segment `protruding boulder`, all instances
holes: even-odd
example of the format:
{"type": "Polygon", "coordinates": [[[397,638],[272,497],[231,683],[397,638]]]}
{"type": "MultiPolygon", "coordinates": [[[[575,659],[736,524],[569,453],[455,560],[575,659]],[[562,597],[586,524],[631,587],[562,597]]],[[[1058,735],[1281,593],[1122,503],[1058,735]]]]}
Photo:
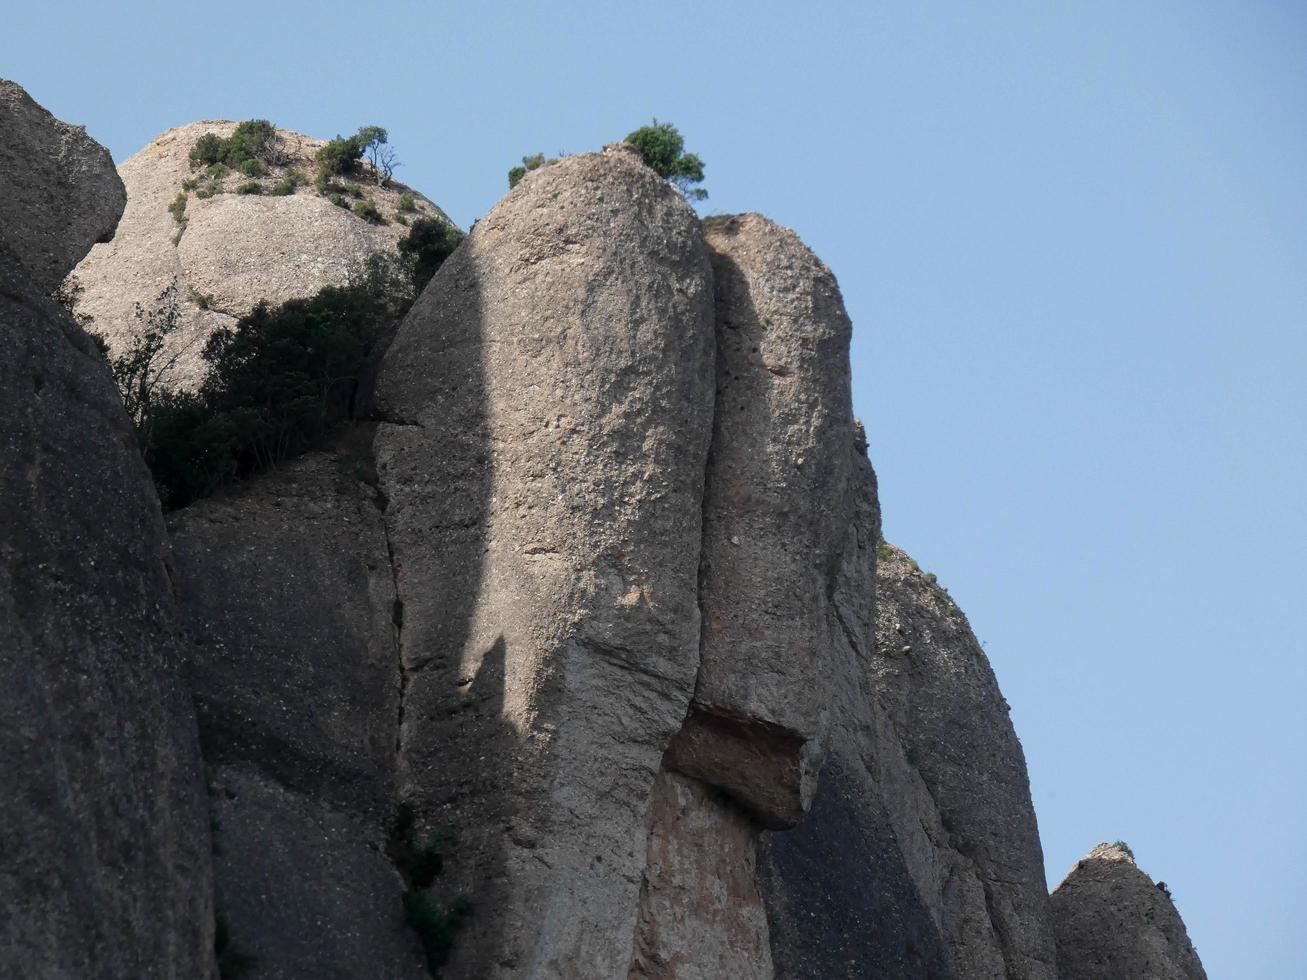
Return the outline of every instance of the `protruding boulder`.
{"type": "Polygon", "coordinates": [[[1055,980],[1055,953],[1039,836],[1024,756],[990,664],[963,614],[945,590],[900,550],[882,542],[877,551],[876,655],[871,662],[874,692],[910,762],[924,782],[946,832],[932,839],[934,876],[924,883],[928,904],[935,908],[958,975],[970,978],[995,977],[1005,980],[1055,980]]]}
{"type": "Polygon", "coordinates": [[[395,594],[384,525],[370,477],[369,430],[359,427],[331,451],[310,454],[169,516],[178,596],[191,644],[191,667],[214,818],[216,904],[228,927],[233,956],[252,960],[250,978],[375,975],[416,980],[426,975],[416,935],[404,923],[399,876],[386,851],[393,804],[400,676],[395,631],[395,594]]]}
{"type": "Polygon", "coordinates": [[[1166,887],[1162,882],[1155,883],[1137,866],[1129,849],[1119,844],[1100,844],[1074,867],[1051,896],[1060,980],[1098,980],[1109,977],[1128,977],[1132,980],[1207,980],[1205,972],[1166,887]]]}
{"type": "Polygon", "coordinates": [[[112,228],[121,204],[106,153],[77,130],[57,122],[7,82],[0,90],[4,148],[0,156],[0,184],[20,210],[0,215],[0,606],[0,918],[0,976],[48,978],[211,977],[213,969],[213,923],[209,833],[194,716],[183,686],[160,508],[107,366],[88,337],[44,295],[97,234],[112,228]]]}
{"type": "Polygon", "coordinates": [[[438,901],[466,893],[476,908],[456,944],[447,975],[478,978],[620,976],[630,967],[653,784],[667,743],[686,717],[699,659],[697,595],[703,480],[713,409],[712,272],[693,211],[669,184],[643,165],[630,147],[571,157],[529,175],[477,225],[409,313],[382,365],[377,401],[384,418],[375,445],[403,612],[401,646],[406,682],[400,749],[401,790],[426,825],[451,825],[460,839],[435,886],[438,901]]]}
{"type": "Polygon", "coordinates": [[[830,593],[849,516],[849,446],[852,430],[848,352],[851,328],[833,274],[794,234],[759,215],[749,214],[704,223],[715,279],[717,348],[716,407],[705,492],[700,602],[702,615],[701,663],[691,712],[668,757],[672,768],[727,790],[769,827],[791,826],[801,819],[815,789],[828,713],[831,660],[826,624],[830,593]]]}
{"type": "Polygon", "coordinates": [[[409,229],[399,221],[431,216],[449,222],[446,214],[424,197],[394,180],[384,187],[369,179],[357,186],[362,198],[343,196],[346,206],[363,200],[374,204],[386,224],[369,221],[319,194],[310,183],[283,195],[270,192],[293,171],[311,181],[316,167],[314,155],[323,142],[288,130],[277,129],[277,161],[265,176],[252,179],[262,193],[235,193],[250,178],[233,170],[215,181],[190,165],[189,152],[205,133],[229,137],[238,124],[224,119],[197,122],[166,131],[125,161],[118,170],[127,189],[127,207],[112,241],[94,248],[74,271],[78,313],[87,315],[117,351],[141,333],[142,326],[133,313],[137,304],[149,312],[169,285],[176,283],[181,328],[169,341],[168,355],[180,354],[167,379],[186,388],[198,385],[205,369],[200,354],[209,335],[220,326],[229,326],[262,299],[274,305],[314,294],[327,285],[344,285],[373,253],[392,250],[409,229]],[[400,213],[400,195],[411,194],[417,211],[400,213]],[[197,181],[189,192],[182,186],[185,181],[197,181]]]}
{"type": "Polygon", "coordinates": [[[64,124],[39,105],[17,84],[0,78],[0,173],[3,177],[3,191],[0,195],[0,240],[7,244],[22,273],[43,293],[51,293],[95,243],[109,240],[123,212],[126,194],[108,151],[89,137],[83,127],[64,124]]]}

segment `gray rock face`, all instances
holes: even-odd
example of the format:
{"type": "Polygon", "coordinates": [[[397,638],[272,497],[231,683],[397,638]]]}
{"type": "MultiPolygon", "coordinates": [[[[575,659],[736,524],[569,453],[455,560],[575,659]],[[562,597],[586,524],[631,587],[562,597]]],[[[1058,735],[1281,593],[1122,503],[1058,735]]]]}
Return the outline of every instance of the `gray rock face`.
{"type": "Polygon", "coordinates": [[[670,766],[729,791],[767,826],[791,826],[801,819],[815,788],[827,718],[830,667],[826,627],[828,597],[847,521],[848,444],[852,428],[848,352],[851,328],[833,275],[794,234],[757,214],[710,220],[704,227],[714,270],[718,348],[714,429],[706,482],[700,602],[703,618],[701,661],[691,713],[669,756],[670,766]]]}
{"type": "Polygon", "coordinates": [[[938,910],[928,902],[922,885],[931,868],[930,832],[940,833],[938,817],[919,776],[907,762],[896,736],[879,710],[871,687],[876,551],[880,523],[874,478],[860,434],[844,449],[852,461],[855,508],[847,529],[825,629],[831,657],[829,748],[811,810],[797,828],[763,835],[758,860],[761,889],[767,911],[773,962],[777,980],[825,980],[829,978],[904,977],[957,980],[939,929],[938,910]]]}
{"type": "Polygon", "coordinates": [[[718,790],[672,772],[661,773],[655,788],[647,864],[641,898],[635,956],[629,980],[771,980],[773,975],[765,912],[757,884],[755,851],[759,830],[754,822],[718,790]]]}
{"type": "Polygon", "coordinates": [[[181,686],[163,526],[156,498],[107,367],[86,336],[21,276],[5,245],[0,249],[0,550],[0,812],[0,976],[46,978],[211,977],[213,917],[209,844],[194,716],[181,686]]]}
{"type": "Polygon", "coordinates": [[[1100,844],[1075,866],[1051,896],[1060,980],[1100,980],[1107,977],[1128,977],[1134,980],[1207,980],[1205,972],[1170,895],[1138,868],[1129,852],[1115,845],[1100,844]]]}
{"type": "Polygon", "coordinates": [[[698,664],[697,580],[703,477],[713,411],[712,273],[693,213],[672,187],[644,167],[628,147],[571,157],[531,174],[481,221],[412,309],[382,365],[376,400],[385,418],[374,443],[403,610],[401,646],[406,681],[400,757],[401,792],[427,824],[457,827],[461,842],[434,889],[438,900],[463,892],[476,904],[447,971],[451,977],[618,977],[629,969],[654,780],[666,745],[685,717],[698,664]]]}
{"type": "Polygon", "coordinates": [[[411,193],[419,210],[408,217],[449,218],[426,198],[395,181],[385,188],[365,179],[360,190],[389,223],[373,224],[319,195],[310,184],[284,197],[267,193],[291,169],[311,177],[316,166],[312,156],[324,142],[287,130],[277,130],[282,163],[258,182],[266,191],[261,194],[237,194],[234,189],[249,179],[234,171],[217,183],[222,192],[201,198],[214,185],[190,167],[189,152],[204,133],[228,137],[238,124],[224,119],[197,122],[163,132],[118,168],[127,192],[127,206],[113,240],[95,247],[73,272],[81,291],[77,307],[118,352],[139,334],[141,327],[133,313],[136,303],[151,310],[166,287],[176,282],[181,328],[169,341],[168,355],[178,357],[166,379],[183,388],[197,387],[206,367],[200,356],[207,338],[218,328],[231,325],[263,299],[274,305],[314,294],[327,285],[342,285],[374,253],[392,250],[409,229],[395,220],[401,193],[411,193]],[[168,209],[181,193],[185,195],[184,228],[168,209]],[[183,181],[199,178],[201,186],[185,193],[183,181]]]}
{"type": "Polygon", "coordinates": [[[399,674],[394,622],[395,594],[384,525],[368,476],[369,429],[359,429],[333,451],[311,454],[248,482],[227,495],[195,504],[169,517],[178,593],[193,647],[191,667],[215,822],[217,907],[228,923],[234,951],[253,960],[248,977],[425,977],[416,937],[403,923],[400,879],[386,854],[386,830],[393,812],[393,780],[399,717],[399,674]]]}
{"type": "Polygon", "coordinates": [[[94,243],[111,238],[127,198],[108,151],[89,137],[84,128],[60,122],[38,104],[17,84],[0,78],[0,176],[3,180],[0,196],[0,240],[7,244],[22,273],[43,293],[51,293],[94,243]]]}
{"type": "Polygon", "coordinates": [[[988,660],[952,598],[900,550],[882,544],[877,573],[876,655],[871,663],[875,693],[911,764],[921,776],[945,832],[932,835],[931,875],[922,878],[923,892],[937,915],[958,975],[1006,980],[1055,980],[1055,954],[1041,849],[1023,752],[988,660]]]}

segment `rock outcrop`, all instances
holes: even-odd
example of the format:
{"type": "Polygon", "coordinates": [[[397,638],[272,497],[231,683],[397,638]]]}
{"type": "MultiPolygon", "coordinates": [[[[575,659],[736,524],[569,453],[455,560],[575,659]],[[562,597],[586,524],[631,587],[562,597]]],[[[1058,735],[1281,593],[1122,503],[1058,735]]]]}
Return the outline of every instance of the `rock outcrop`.
{"type": "Polygon", "coordinates": [[[387,224],[373,223],[319,195],[310,184],[285,195],[272,195],[269,190],[293,169],[312,180],[315,152],[324,143],[288,130],[277,130],[281,162],[257,181],[263,194],[235,193],[250,178],[233,171],[215,183],[191,167],[188,154],[206,132],[227,138],[236,128],[234,121],[198,121],[166,131],[120,165],[119,172],[127,190],[127,206],[112,240],[93,249],[74,271],[79,313],[92,317],[92,326],[118,351],[143,329],[134,312],[137,304],[148,311],[156,307],[163,292],[175,282],[181,326],[169,341],[168,356],[178,356],[168,380],[184,387],[195,387],[204,374],[200,354],[209,335],[220,326],[230,326],[261,300],[276,304],[314,294],[327,285],[344,285],[373,253],[392,250],[409,229],[397,219],[401,194],[412,194],[417,210],[403,218],[432,217],[449,220],[432,202],[396,181],[383,188],[371,180],[359,188],[365,199],[375,204],[387,224]],[[184,225],[169,209],[181,194],[184,198],[184,225]],[[187,192],[182,188],[186,180],[200,180],[200,188],[187,192]],[[202,198],[216,186],[220,192],[202,198]]]}
{"type": "Polygon", "coordinates": [[[871,664],[874,691],[911,765],[920,775],[943,831],[931,834],[930,874],[922,876],[927,903],[938,910],[939,922],[958,976],[1012,980],[1055,980],[1055,953],[1040,843],[1023,752],[991,668],[966,619],[947,592],[900,550],[884,543],[878,548],[876,654],[871,664]]]}
{"type": "Polygon", "coordinates": [[[0,172],[5,180],[0,198],[0,238],[10,249],[10,258],[41,293],[51,293],[94,243],[109,240],[122,215],[126,196],[108,151],[89,137],[84,128],[60,122],[38,104],[17,84],[0,78],[0,172]]]}
{"type": "Polygon", "coordinates": [[[1206,974],[1168,891],[1138,868],[1129,850],[1117,844],[1100,844],[1076,865],[1051,895],[1060,980],[1098,980],[1109,977],[1128,977],[1132,980],[1206,980],[1206,974]]]}
{"type": "MultiPolygon", "coordinates": [[[[756,214],[699,221],[681,196],[623,144],[531,171],[474,229],[417,300],[359,394],[370,420],[349,424],[336,443],[169,515],[166,527],[106,366],[87,336],[44,296],[117,220],[123,191],[102,150],[0,82],[0,120],[19,120],[0,155],[0,177],[36,157],[0,210],[0,439],[0,903],[0,975],[54,977],[210,977],[242,967],[250,980],[309,976],[539,980],[820,980],[885,976],[931,980],[1197,979],[1204,976],[1173,905],[1120,848],[1098,847],[1048,899],[1023,753],[988,661],[949,594],[881,537],[876,478],[850,404],[849,323],[833,273],[791,232],[756,214]]],[[[195,175],[187,155],[203,133],[231,134],[236,123],[206,121],[166,132],[123,165],[128,208],[116,235],[78,265],[79,309],[121,349],[142,327],[132,312],[175,284],[183,315],[174,383],[196,384],[204,338],[263,300],[277,303],[346,281],[370,255],[393,248],[404,226],[372,223],[314,193],[232,194],[238,176],[195,175]]],[[[318,142],[279,130],[280,161],[263,185],[311,168],[318,142]]],[[[361,188],[389,219],[405,187],[361,188]]],[[[418,215],[445,216],[417,194],[418,215]]]]}
{"type": "Polygon", "coordinates": [[[384,418],[375,445],[403,616],[400,645],[406,681],[400,742],[400,792],[426,823],[459,827],[460,846],[436,883],[438,897],[466,893],[476,905],[447,972],[454,977],[604,977],[622,975],[630,964],[652,794],[661,756],[688,709],[699,659],[697,589],[704,470],[712,419],[714,346],[710,265],[693,212],[671,186],[644,167],[628,147],[569,158],[529,175],[481,221],[415,304],[383,362],[376,399],[384,418]]]}
{"type": "Polygon", "coordinates": [[[0,976],[49,978],[210,977],[213,967],[210,850],[194,717],[179,680],[180,662],[163,524],[153,488],[107,366],[88,337],[43,295],[98,238],[112,229],[123,191],[103,149],[41,111],[7,84],[1,98],[5,119],[5,150],[20,147],[20,158],[0,156],[0,180],[30,212],[5,215],[0,245],[0,565],[0,907],[0,976]]]}
{"type": "Polygon", "coordinates": [[[369,471],[367,428],[361,428],[332,452],[311,454],[222,495],[174,513],[169,520],[179,597],[192,643],[191,667],[214,820],[217,909],[228,923],[233,951],[253,960],[252,977],[348,976],[425,977],[416,937],[403,923],[400,880],[386,851],[394,812],[394,773],[400,690],[395,637],[395,592],[384,526],[369,471]]]}
{"type": "Polygon", "coordinates": [[[702,615],[701,660],[691,712],[669,753],[669,766],[728,791],[766,826],[789,827],[801,820],[815,789],[827,719],[831,668],[826,624],[829,596],[850,507],[847,489],[852,425],[848,353],[851,327],[832,273],[794,234],[757,215],[712,219],[704,226],[715,281],[717,349],[715,413],[705,492],[700,601],[702,615]]]}

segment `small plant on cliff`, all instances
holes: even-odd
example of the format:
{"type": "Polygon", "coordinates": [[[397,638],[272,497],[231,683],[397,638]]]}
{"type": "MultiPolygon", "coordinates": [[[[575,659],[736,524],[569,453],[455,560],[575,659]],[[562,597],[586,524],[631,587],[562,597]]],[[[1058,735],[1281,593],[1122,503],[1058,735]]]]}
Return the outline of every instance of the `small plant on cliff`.
{"type": "Polygon", "coordinates": [[[398,242],[398,251],[409,261],[414,289],[419,294],[442,264],[454,251],[466,236],[461,230],[439,219],[423,217],[414,220],[408,234],[398,242]]]}
{"type": "Polygon", "coordinates": [[[389,144],[387,130],[378,126],[363,126],[351,137],[338,136],[321,147],[314,156],[318,166],[318,183],[320,193],[329,194],[333,177],[354,175],[359,172],[361,161],[367,159],[378,185],[386,186],[399,162],[389,144]]]}
{"type": "Polygon", "coordinates": [[[435,976],[447,960],[459,927],[472,910],[471,902],[463,897],[456,898],[447,906],[442,907],[426,892],[443,869],[443,850],[455,840],[452,831],[440,828],[419,838],[416,827],[416,813],[409,803],[400,803],[390,827],[389,853],[407,886],[402,898],[405,920],[417,933],[422,944],[430,973],[435,976]]]}
{"type": "Polygon", "coordinates": [[[188,219],[186,215],[186,209],[188,201],[188,194],[183,191],[179,193],[167,208],[179,227],[177,232],[173,239],[173,245],[178,244],[188,224],[188,219]]]}
{"type": "Polygon", "coordinates": [[[695,154],[684,152],[684,139],[674,125],[667,123],[659,123],[655,118],[651,125],[641,127],[627,136],[625,142],[632,144],[639,152],[645,163],[661,176],[668,180],[689,199],[699,201],[708,198],[707,190],[694,186],[704,180],[704,162],[695,154]]]}
{"type": "Polygon", "coordinates": [[[1173,899],[1172,894],[1166,882],[1164,881],[1158,881],[1156,884],[1156,888],[1164,894],[1169,899],[1173,899]]]}
{"type": "Polygon", "coordinates": [[[275,127],[267,120],[258,119],[242,121],[230,137],[222,138],[213,133],[205,133],[190,150],[189,158],[192,169],[221,163],[235,169],[259,167],[278,162],[281,156],[275,127]]]}
{"type": "Polygon", "coordinates": [[[268,192],[273,196],[286,196],[294,194],[295,190],[305,182],[305,175],[297,169],[291,168],[272,187],[268,192]]]}
{"type": "Polygon", "coordinates": [[[557,163],[559,158],[555,157],[547,159],[543,153],[538,153],[522,157],[522,164],[511,168],[508,174],[508,185],[510,189],[514,188],[529,172],[557,163]]]}
{"type": "Polygon", "coordinates": [[[352,212],[369,223],[380,224],[385,224],[386,220],[375,203],[365,199],[354,202],[352,212]]]}
{"type": "Polygon", "coordinates": [[[1132,850],[1128,844],[1123,840],[1117,840],[1113,842],[1111,846],[1124,852],[1133,859],[1134,855],[1132,850]]]}

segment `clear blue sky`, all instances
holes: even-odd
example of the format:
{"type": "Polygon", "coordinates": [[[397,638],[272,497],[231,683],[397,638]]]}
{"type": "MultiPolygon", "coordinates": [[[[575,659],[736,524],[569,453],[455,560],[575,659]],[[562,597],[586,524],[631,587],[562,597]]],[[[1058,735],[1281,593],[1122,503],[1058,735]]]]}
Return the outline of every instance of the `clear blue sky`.
{"type": "Polygon", "coordinates": [[[388,127],[405,165],[398,173],[468,225],[505,191],[505,171],[525,152],[594,149],[655,116],[676,122],[707,163],[708,213],[759,210],[796,229],[837,272],[855,325],[854,391],[880,477],[886,533],[949,586],[987,646],[1026,748],[1051,881],[1100,840],[1125,838],[1152,876],[1168,880],[1212,978],[1281,980],[1304,975],[1307,896],[1307,653],[1304,626],[1307,549],[1307,8],[1297,2],[687,3],[116,3],[45,4],[0,0],[0,69],[62,118],[83,124],[121,160],[165,128],[203,117],[261,117],[322,137],[374,122],[388,127]]]}

